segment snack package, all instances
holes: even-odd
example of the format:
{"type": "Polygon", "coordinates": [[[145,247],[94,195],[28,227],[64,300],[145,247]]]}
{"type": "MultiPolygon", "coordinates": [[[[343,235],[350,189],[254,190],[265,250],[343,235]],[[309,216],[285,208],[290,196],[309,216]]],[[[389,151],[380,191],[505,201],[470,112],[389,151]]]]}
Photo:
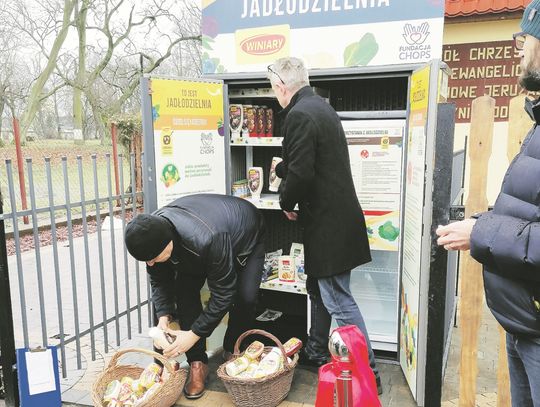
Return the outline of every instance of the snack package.
{"type": "Polygon", "coordinates": [[[278,266],[278,259],[283,253],[282,249],[272,252],[266,253],[265,256],[264,270],[263,271],[262,280],[263,282],[268,280],[271,275],[276,274],[277,278],[278,266]]]}
{"type": "Polygon", "coordinates": [[[242,356],[228,363],[225,368],[226,371],[229,376],[234,377],[238,376],[239,374],[247,369],[250,363],[250,361],[246,356],[242,356]]]}
{"type": "Polygon", "coordinates": [[[294,259],[290,256],[280,256],[278,262],[278,270],[279,280],[283,282],[295,282],[295,264],[294,259]]]}
{"type": "Polygon", "coordinates": [[[121,385],[120,381],[116,380],[114,380],[108,384],[103,397],[103,401],[104,403],[108,403],[112,401],[113,400],[117,400],[120,391],[121,385]]]}
{"type": "Polygon", "coordinates": [[[139,378],[140,385],[149,390],[155,383],[160,381],[160,377],[162,370],[160,366],[155,363],[151,363],[151,364],[147,366],[141,374],[139,378]]]}
{"type": "Polygon", "coordinates": [[[283,356],[279,348],[274,347],[269,353],[262,358],[256,371],[253,376],[254,378],[258,378],[267,376],[277,372],[282,368],[283,364],[283,356]]]}
{"type": "Polygon", "coordinates": [[[289,357],[293,355],[299,351],[302,347],[302,341],[297,338],[293,337],[283,344],[284,348],[287,356],[289,357]]]}
{"type": "Polygon", "coordinates": [[[249,123],[248,118],[250,110],[253,107],[250,105],[242,105],[242,109],[243,113],[242,114],[242,118],[243,122],[242,123],[241,136],[245,138],[250,136],[249,133],[249,123]]]}
{"type": "Polygon", "coordinates": [[[243,134],[243,137],[257,137],[256,120],[256,112],[257,106],[246,106],[246,110],[245,110],[244,114],[247,114],[247,134],[243,134]]]}
{"type": "Polygon", "coordinates": [[[264,344],[259,341],[255,341],[250,344],[246,350],[245,349],[244,356],[246,357],[252,361],[256,360],[260,357],[264,350],[264,344]]]}

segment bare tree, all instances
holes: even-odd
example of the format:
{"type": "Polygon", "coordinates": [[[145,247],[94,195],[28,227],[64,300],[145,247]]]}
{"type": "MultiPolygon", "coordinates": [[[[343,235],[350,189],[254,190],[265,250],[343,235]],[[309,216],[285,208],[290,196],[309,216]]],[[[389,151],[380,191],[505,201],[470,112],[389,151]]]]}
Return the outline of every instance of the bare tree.
{"type": "MultiPolygon", "coordinates": [[[[24,138],[37,112],[42,101],[54,93],[58,88],[53,88],[44,92],[47,83],[54,70],[72,21],[72,13],[77,0],[50,1],[41,3],[42,8],[37,13],[35,7],[31,7],[23,0],[2,3],[2,13],[11,22],[10,27],[31,39],[45,57],[43,66],[32,84],[20,122],[21,136],[24,138]]],[[[58,86],[65,86],[65,83],[58,86]]]]}
{"type": "Polygon", "coordinates": [[[107,134],[105,127],[111,116],[124,110],[138,86],[141,75],[152,72],[171,56],[180,43],[200,42],[200,19],[196,19],[200,11],[197,6],[186,1],[170,0],[155,0],[143,3],[132,0],[97,0],[93,1],[82,0],[81,7],[77,12],[76,24],[79,37],[78,60],[73,62],[77,67],[75,76],[70,76],[67,71],[60,72],[65,81],[75,89],[74,106],[75,125],[82,127],[82,105],[81,98],[83,94],[91,107],[94,118],[102,134],[107,134]],[[177,22],[185,21],[180,30],[177,22]]]}

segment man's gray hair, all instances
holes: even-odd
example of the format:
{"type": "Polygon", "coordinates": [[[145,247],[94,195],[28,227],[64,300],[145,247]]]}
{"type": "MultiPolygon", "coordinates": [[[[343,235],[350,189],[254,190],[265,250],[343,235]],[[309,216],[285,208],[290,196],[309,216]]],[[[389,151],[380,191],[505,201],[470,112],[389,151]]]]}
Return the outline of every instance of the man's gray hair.
{"type": "Polygon", "coordinates": [[[294,57],[287,57],[276,60],[273,64],[269,66],[268,73],[268,78],[272,84],[281,83],[285,85],[287,89],[293,92],[305,86],[309,86],[309,79],[308,72],[302,60],[294,57]]]}

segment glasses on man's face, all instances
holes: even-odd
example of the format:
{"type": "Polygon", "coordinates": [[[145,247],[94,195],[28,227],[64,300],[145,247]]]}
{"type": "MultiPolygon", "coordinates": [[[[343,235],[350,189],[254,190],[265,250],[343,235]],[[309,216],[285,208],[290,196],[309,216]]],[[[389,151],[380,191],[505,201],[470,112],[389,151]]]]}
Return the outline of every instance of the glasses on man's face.
{"type": "Polygon", "coordinates": [[[523,50],[526,37],[526,33],[522,32],[518,32],[513,34],[514,45],[517,50],[523,50]]]}
{"type": "Polygon", "coordinates": [[[283,85],[285,85],[285,83],[281,77],[277,72],[272,69],[272,65],[269,65],[267,68],[268,72],[269,72],[277,76],[283,85]]]}

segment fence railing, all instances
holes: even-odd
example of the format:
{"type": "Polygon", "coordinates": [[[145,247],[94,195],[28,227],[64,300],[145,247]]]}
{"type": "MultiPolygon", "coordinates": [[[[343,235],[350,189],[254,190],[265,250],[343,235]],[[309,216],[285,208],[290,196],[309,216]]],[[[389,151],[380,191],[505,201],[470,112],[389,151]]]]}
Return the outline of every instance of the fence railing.
{"type": "Polygon", "coordinates": [[[16,347],[55,346],[59,348],[62,377],[67,377],[69,369],[82,367],[81,349],[83,340],[90,348],[92,361],[96,359],[96,350],[101,349],[107,354],[112,343],[118,346],[124,338],[131,339],[132,331],[141,333],[144,326],[149,326],[152,322],[149,306],[150,288],[145,272],[142,277],[138,262],[129,256],[123,241],[123,231],[128,220],[141,209],[142,193],[136,186],[135,155],[131,154],[127,159],[120,154],[117,168],[112,162],[110,153],[101,157],[92,153],[89,162],[79,155],[74,161],[63,156],[57,164],[47,157],[40,160],[26,159],[26,174],[29,196],[28,209],[22,210],[17,202],[16,181],[12,160],[6,159],[3,167],[7,189],[8,212],[0,214],[0,224],[8,223],[8,253],[12,253],[7,259],[12,301],[7,303],[0,297],[0,307],[12,307],[16,347]],[[113,194],[113,174],[117,170],[120,194],[113,194]],[[74,366],[69,365],[67,355],[68,346],[74,353],[74,366]],[[30,226],[24,226],[23,217],[29,217],[30,226]],[[46,195],[37,196],[36,190],[46,190],[46,195]]]}

